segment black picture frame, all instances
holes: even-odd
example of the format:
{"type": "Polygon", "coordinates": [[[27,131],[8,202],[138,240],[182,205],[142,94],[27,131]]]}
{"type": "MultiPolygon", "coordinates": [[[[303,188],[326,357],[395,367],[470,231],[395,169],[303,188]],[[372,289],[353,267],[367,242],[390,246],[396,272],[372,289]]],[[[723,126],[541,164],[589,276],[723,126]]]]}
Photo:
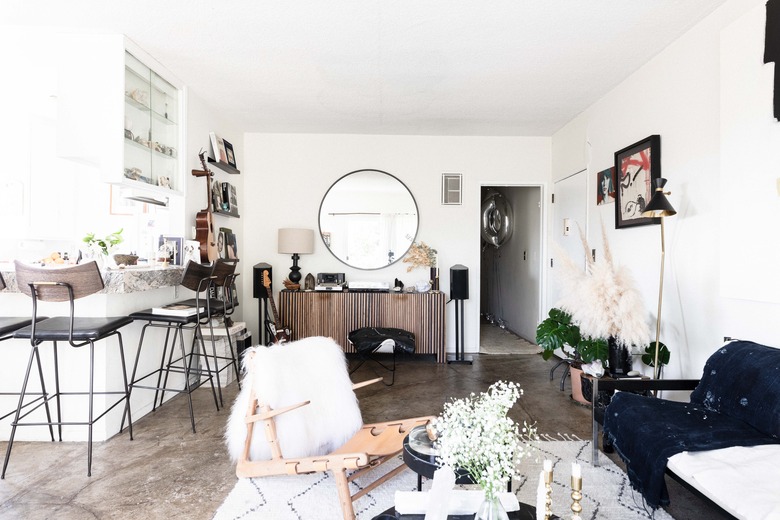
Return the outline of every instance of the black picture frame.
{"type": "Polygon", "coordinates": [[[224,146],[226,151],[227,163],[234,168],[237,168],[234,151],[232,144],[227,141],[223,139],[224,146]]]}
{"type": "Polygon", "coordinates": [[[655,179],[661,178],[661,154],[660,135],[652,135],[614,153],[615,173],[617,182],[615,196],[615,225],[616,229],[661,223],[659,218],[645,217],[641,216],[653,193],[655,179]]]}

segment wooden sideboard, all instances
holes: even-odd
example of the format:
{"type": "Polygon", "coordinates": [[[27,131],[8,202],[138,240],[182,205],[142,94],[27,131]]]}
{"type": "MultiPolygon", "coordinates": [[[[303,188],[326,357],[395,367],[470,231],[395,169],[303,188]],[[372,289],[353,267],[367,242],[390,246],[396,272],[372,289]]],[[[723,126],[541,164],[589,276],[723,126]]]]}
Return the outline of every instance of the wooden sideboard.
{"type": "Polygon", "coordinates": [[[330,336],[343,347],[345,352],[356,352],[346,340],[350,331],[363,327],[390,327],[403,329],[415,334],[416,354],[433,354],[439,363],[446,362],[445,341],[445,294],[441,292],[416,293],[354,292],[310,292],[281,290],[280,295],[280,318],[283,324],[292,330],[292,340],[313,336],[330,336]]]}

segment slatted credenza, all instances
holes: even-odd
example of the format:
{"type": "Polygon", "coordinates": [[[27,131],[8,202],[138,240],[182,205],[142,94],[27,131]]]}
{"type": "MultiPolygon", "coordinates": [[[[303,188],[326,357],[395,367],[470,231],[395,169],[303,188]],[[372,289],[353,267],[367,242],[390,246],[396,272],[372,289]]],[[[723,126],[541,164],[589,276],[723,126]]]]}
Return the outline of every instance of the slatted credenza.
{"type": "Polygon", "coordinates": [[[355,352],[346,339],[350,331],[363,327],[390,327],[403,329],[415,334],[416,354],[434,354],[439,364],[446,361],[445,342],[445,294],[441,292],[416,293],[354,292],[311,292],[282,290],[280,294],[280,318],[283,324],[291,329],[293,339],[315,336],[333,337],[348,353],[355,352]]]}

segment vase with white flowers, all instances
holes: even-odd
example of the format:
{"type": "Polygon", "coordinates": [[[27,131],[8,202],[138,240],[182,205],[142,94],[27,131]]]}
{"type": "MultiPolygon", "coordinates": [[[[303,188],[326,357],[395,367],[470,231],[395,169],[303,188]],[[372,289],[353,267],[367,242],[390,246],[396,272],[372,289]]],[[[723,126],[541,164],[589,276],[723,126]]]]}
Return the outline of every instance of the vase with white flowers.
{"type": "Polygon", "coordinates": [[[470,477],[485,492],[485,500],[474,519],[488,519],[508,518],[498,499],[498,493],[505,489],[510,478],[519,478],[518,467],[521,460],[531,454],[534,448],[528,442],[538,439],[536,427],[525,422],[522,427],[506,415],[523,392],[515,382],[497,381],[485,392],[445,403],[442,414],[435,419],[433,426],[436,437],[434,445],[437,451],[437,464],[467,472],[470,477]]]}

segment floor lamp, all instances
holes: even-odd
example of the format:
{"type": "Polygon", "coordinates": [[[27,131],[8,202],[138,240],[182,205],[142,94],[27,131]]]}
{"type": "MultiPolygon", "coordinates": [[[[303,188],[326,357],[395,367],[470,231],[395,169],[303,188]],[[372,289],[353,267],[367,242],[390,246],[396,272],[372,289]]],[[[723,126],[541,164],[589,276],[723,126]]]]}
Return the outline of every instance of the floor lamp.
{"type": "Polygon", "coordinates": [[[663,292],[665,251],[664,222],[665,217],[675,215],[676,211],[665,196],[671,194],[671,192],[664,192],[663,189],[667,181],[665,178],[659,178],[655,180],[656,187],[655,191],[650,201],[644,210],[642,216],[647,217],[660,218],[661,230],[661,261],[659,291],[656,325],[655,352],[654,353],[654,379],[658,379],[660,374],[659,357],[660,329],[661,323],[661,313],[663,292]]]}

